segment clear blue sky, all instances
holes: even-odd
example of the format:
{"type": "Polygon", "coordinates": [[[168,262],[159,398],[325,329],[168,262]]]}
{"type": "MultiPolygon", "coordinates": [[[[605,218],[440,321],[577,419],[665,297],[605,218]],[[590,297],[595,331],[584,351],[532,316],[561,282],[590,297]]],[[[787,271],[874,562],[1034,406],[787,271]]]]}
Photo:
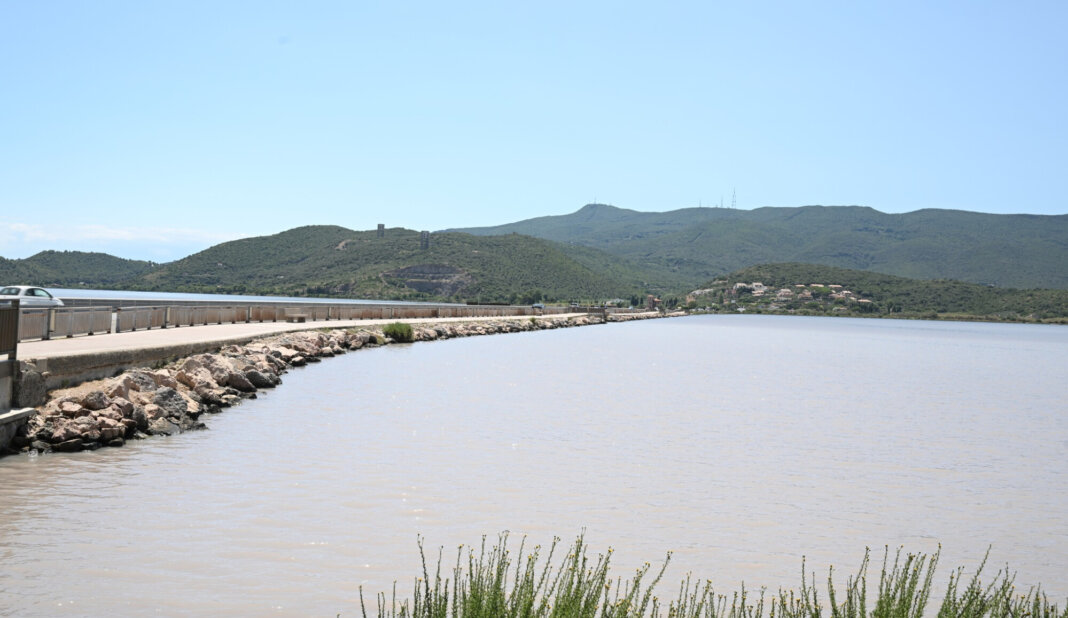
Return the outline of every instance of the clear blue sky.
{"type": "Polygon", "coordinates": [[[231,238],[274,233],[300,225],[331,224],[370,230],[378,223],[420,230],[498,224],[543,215],[569,213],[594,200],[636,210],[659,211],[730,201],[735,188],[738,207],[860,204],[890,213],[935,207],[999,213],[1064,214],[1068,159],[1068,2],[799,2],[781,3],[371,2],[0,1],[0,256],[17,259],[47,248],[105,251],[123,257],[169,261],[231,238]]]}

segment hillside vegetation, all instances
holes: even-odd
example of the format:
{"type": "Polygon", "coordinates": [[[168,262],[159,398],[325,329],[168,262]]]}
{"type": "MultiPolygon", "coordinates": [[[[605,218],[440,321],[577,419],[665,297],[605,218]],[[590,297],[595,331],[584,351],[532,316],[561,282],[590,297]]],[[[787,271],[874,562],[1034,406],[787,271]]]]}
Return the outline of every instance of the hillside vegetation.
{"type": "Polygon", "coordinates": [[[490,302],[579,299],[592,300],[632,294],[664,284],[660,273],[628,266],[624,261],[588,248],[571,248],[523,235],[480,237],[459,233],[431,234],[428,247],[423,250],[419,232],[389,228],[380,239],[375,231],[358,232],[335,226],[307,226],[272,235],[227,242],[163,266],[126,284],[131,289],[226,293],[248,293],[420,300],[443,299],[490,302]]]}
{"type": "Polygon", "coordinates": [[[116,285],[136,278],[153,270],[155,266],[152,262],[122,259],[108,254],[73,251],[44,251],[23,260],[11,260],[0,257],[0,285],[19,284],[23,283],[56,287],[77,287],[84,284],[99,286],[116,285]]]}
{"type": "Polygon", "coordinates": [[[782,208],[761,208],[750,211],[718,208],[690,208],[661,213],[644,213],[592,203],[572,214],[537,218],[494,227],[464,229],[459,231],[483,235],[516,233],[597,248],[646,267],[670,271],[698,282],[761,263],[804,262],[892,274],[921,279],[950,279],[1015,288],[1068,288],[1068,216],[998,215],[962,211],[928,209],[902,214],[886,214],[867,207],[850,206],[782,208]]]}
{"type": "Polygon", "coordinates": [[[1068,290],[1033,289],[1023,290],[1000,288],[950,280],[919,280],[857,270],[809,264],[786,263],[753,266],[708,283],[694,297],[697,306],[714,305],[719,309],[733,311],[740,309],[791,312],[814,315],[837,313],[925,317],[949,317],[1062,322],[1068,317],[1068,290]],[[753,283],[763,284],[768,290],[760,295],[753,283]],[[779,290],[789,290],[791,294],[778,295],[779,290]]]}
{"type": "MultiPolygon", "coordinates": [[[[839,288],[812,290],[803,299],[781,299],[776,310],[800,312],[950,314],[1004,318],[1062,319],[1068,306],[1068,216],[994,215],[933,209],[893,216],[863,207],[764,208],[750,211],[716,208],[691,208],[662,213],[643,213],[593,203],[570,215],[539,218],[496,227],[430,234],[425,248],[419,232],[400,228],[378,231],[355,231],[337,226],[306,226],[271,235],[227,242],[163,265],[94,253],[46,251],[23,260],[0,259],[0,283],[29,283],[57,287],[88,287],[159,291],[475,302],[602,301],[616,298],[643,305],[647,294],[663,297],[666,306],[681,304],[686,292],[714,279],[721,284],[749,280],[782,287],[821,282],[849,287],[855,298],[834,298],[839,288]]],[[[762,294],[743,296],[728,299],[754,309],[771,310],[762,294]]]]}

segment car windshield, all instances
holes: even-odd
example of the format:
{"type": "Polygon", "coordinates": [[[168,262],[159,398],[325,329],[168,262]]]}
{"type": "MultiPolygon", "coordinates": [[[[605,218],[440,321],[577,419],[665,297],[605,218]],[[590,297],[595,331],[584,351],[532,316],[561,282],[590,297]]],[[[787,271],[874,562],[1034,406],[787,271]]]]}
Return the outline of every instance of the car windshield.
{"type": "Polygon", "coordinates": [[[0,295],[18,295],[20,291],[19,288],[13,287],[6,287],[0,290],[0,295]]]}

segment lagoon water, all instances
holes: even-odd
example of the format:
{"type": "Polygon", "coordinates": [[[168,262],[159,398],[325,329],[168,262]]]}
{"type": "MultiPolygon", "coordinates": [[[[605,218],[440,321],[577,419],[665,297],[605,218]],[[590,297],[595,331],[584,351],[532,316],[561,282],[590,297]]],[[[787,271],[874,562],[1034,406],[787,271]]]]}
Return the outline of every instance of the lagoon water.
{"type": "Polygon", "coordinates": [[[926,553],[943,547],[937,586],[943,587],[953,567],[976,568],[990,545],[990,575],[1006,564],[1018,573],[1018,587],[1040,583],[1063,608],[1068,593],[1068,328],[1050,326],[757,316],[705,316],[415,344],[362,351],[290,372],[281,388],[206,420],[210,430],[80,454],[0,459],[0,615],[359,615],[358,593],[389,592],[395,579],[404,597],[420,573],[417,534],[450,565],[458,547],[509,529],[513,540],[547,544],[557,534],[567,542],[584,530],[592,550],[614,549],[614,572],[619,576],[675,552],[660,595],[671,597],[687,571],[721,589],[798,587],[802,558],[821,581],[832,563],[841,579],[856,568],[867,546],[879,562],[884,546],[926,553]]]}

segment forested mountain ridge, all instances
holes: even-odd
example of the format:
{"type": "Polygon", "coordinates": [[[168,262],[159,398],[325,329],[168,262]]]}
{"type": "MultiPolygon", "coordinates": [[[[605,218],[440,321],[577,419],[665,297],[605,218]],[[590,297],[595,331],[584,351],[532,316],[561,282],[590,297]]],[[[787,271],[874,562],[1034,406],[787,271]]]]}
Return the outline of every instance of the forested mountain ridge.
{"type": "MultiPolygon", "coordinates": [[[[1068,216],[996,215],[958,211],[928,210],[890,215],[864,207],[763,208],[752,211],[716,208],[691,208],[662,213],[644,213],[592,203],[569,215],[537,218],[497,227],[428,234],[425,246],[420,232],[401,228],[359,232],[338,226],[304,226],[272,235],[230,241],[166,264],[123,259],[100,253],[46,251],[22,260],[0,259],[0,284],[27,283],[56,287],[87,287],[188,292],[347,297],[372,299],[525,302],[532,299],[567,300],[644,299],[644,295],[678,296],[724,274],[764,264],[800,263],[813,268],[846,268],[876,276],[892,275],[936,283],[966,304],[987,303],[993,296],[957,284],[962,281],[1000,288],[1068,288],[1068,216]]],[[[928,289],[925,298],[940,298],[928,289]]],[[[1041,302],[1034,311],[1047,312],[1041,302]]]]}
{"type": "Polygon", "coordinates": [[[511,301],[535,295],[556,299],[593,299],[634,294],[672,282],[672,275],[629,266],[625,261],[591,248],[569,248],[546,240],[512,234],[490,238],[458,233],[429,234],[425,248],[419,232],[398,228],[386,229],[380,238],[376,231],[355,231],[336,226],[307,226],[272,235],[231,241],[164,265],[129,283],[131,289],[325,296],[419,300],[444,299],[456,300],[511,301]]]}
{"type": "Polygon", "coordinates": [[[802,262],[873,271],[920,279],[952,279],[1017,288],[1068,288],[1068,215],[1000,215],[952,210],[929,209],[900,214],[889,214],[861,206],[809,206],[793,208],[766,207],[749,211],[720,208],[689,208],[661,213],[644,213],[601,204],[590,204],[568,215],[535,218],[499,226],[455,230],[475,234],[519,233],[562,242],[595,247],[647,267],[667,269],[694,280],[707,279],[759,263],[802,262]]]}
{"type": "Polygon", "coordinates": [[[28,258],[16,260],[0,257],[0,285],[25,283],[58,287],[76,287],[86,283],[97,286],[114,285],[134,279],[153,270],[157,266],[151,262],[136,260],[129,260],[102,253],[71,251],[53,251],[49,250],[38,253],[28,258]]]}
{"type": "Polygon", "coordinates": [[[513,234],[496,237],[482,237],[459,233],[432,233],[424,249],[419,232],[398,228],[385,230],[381,238],[376,231],[355,231],[338,226],[304,226],[276,234],[225,242],[168,264],[127,260],[100,253],[45,251],[29,258],[11,260],[0,257],[0,285],[26,283],[54,287],[110,288],[153,291],[352,297],[375,299],[440,300],[524,301],[531,298],[559,300],[591,300],[684,290],[693,282],[665,269],[640,267],[598,249],[513,234]]]}

